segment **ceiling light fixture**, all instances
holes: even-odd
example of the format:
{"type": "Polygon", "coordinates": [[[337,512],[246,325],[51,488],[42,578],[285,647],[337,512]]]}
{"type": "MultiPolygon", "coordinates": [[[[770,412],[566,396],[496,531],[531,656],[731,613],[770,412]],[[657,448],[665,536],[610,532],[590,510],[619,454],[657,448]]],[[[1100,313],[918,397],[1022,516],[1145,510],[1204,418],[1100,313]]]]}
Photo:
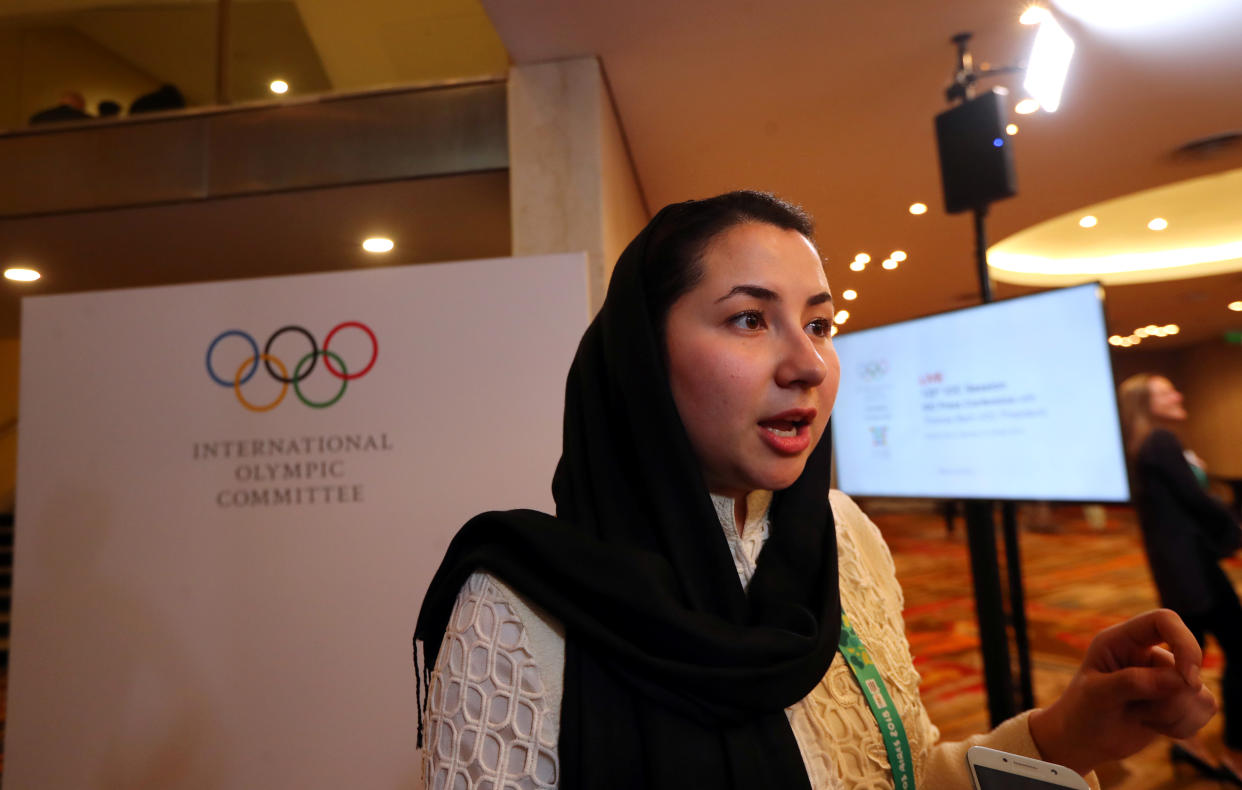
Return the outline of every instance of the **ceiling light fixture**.
{"type": "Polygon", "coordinates": [[[843,298],[848,301],[852,301],[856,299],[858,295],[856,290],[852,289],[846,289],[842,294],[843,298]]]}
{"type": "Polygon", "coordinates": [[[1242,301],[1233,301],[1227,305],[1229,310],[1237,312],[1242,312],[1242,301]]]}
{"type": "Polygon", "coordinates": [[[913,215],[921,215],[927,213],[928,208],[925,204],[918,202],[911,204],[908,210],[913,215]]]}
{"type": "Polygon", "coordinates": [[[889,257],[893,260],[899,262],[903,262],[907,259],[907,255],[905,251],[900,250],[896,250],[891,253],[889,257]]]}
{"type": "MultiPolygon", "coordinates": [[[[1073,41],[1060,26],[1052,15],[1045,12],[1040,22],[1026,70],[1023,87],[1036,103],[1047,112],[1052,113],[1058,109],[1075,46],[1073,41]]],[[[1018,113],[1022,110],[1015,108],[1018,113]]]]}
{"type": "Polygon", "coordinates": [[[838,327],[834,324],[831,328],[830,337],[833,337],[837,335],[839,331],[838,327]]]}
{"type": "Polygon", "coordinates": [[[834,322],[837,324],[843,324],[850,318],[850,313],[846,310],[842,309],[837,312],[834,317],[834,322]]]}
{"type": "Polygon", "coordinates": [[[850,263],[849,267],[852,271],[859,272],[865,270],[865,264],[860,261],[856,260],[850,263]]]}
{"type": "Polygon", "coordinates": [[[887,258],[881,264],[884,269],[889,270],[895,270],[898,266],[898,262],[891,258],[887,258]]]}
{"type": "Polygon", "coordinates": [[[870,262],[871,259],[868,253],[861,252],[856,255],[854,260],[857,262],[865,265],[866,263],[870,262]]]}
{"type": "Polygon", "coordinates": [[[1092,215],[1085,215],[1078,222],[1079,226],[1083,228],[1094,228],[1098,223],[1098,219],[1092,215]]]}
{"type": "Polygon", "coordinates": [[[1040,24],[1047,17],[1049,13],[1047,9],[1037,5],[1031,5],[1026,8],[1019,18],[1019,22],[1024,25],[1031,25],[1040,24]]]}
{"type": "Polygon", "coordinates": [[[1148,222],[1147,226],[1150,230],[1157,231],[1161,231],[1167,228],[1169,223],[1163,218],[1157,217],[1148,222]]]}
{"type": "Polygon", "coordinates": [[[289,84],[283,80],[278,79],[272,81],[269,85],[271,92],[277,94],[285,94],[289,89],[289,84]]]}
{"type": "Polygon", "coordinates": [[[1019,132],[1019,128],[1017,124],[1011,123],[1006,126],[1005,130],[1008,135],[1011,136],[1015,135],[1019,132]]]}
{"type": "Polygon", "coordinates": [[[362,243],[363,249],[371,253],[385,253],[390,251],[395,247],[394,243],[391,239],[379,237],[374,237],[366,239],[362,243]]]}
{"type": "Polygon", "coordinates": [[[38,271],[25,267],[10,267],[5,269],[4,273],[4,277],[9,280],[17,282],[32,282],[40,279],[41,275],[38,271]]]}
{"type": "Polygon", "coordinates": [[[1039,102],[1031,98],[1027,98],[1018,102],[1014,109],[1017,114],[1027,115],[1036,112],[1040,107],[1039,102]]]}

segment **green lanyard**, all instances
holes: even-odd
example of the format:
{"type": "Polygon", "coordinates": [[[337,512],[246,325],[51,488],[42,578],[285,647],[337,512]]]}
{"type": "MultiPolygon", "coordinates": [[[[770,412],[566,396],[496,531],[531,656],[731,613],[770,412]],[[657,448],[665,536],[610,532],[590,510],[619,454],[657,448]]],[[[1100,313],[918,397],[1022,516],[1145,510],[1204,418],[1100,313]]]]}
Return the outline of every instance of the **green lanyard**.
{"type": "Polygon", "coordinates": [[[902,721],[883,680],[863,644],[853,629],[846,615],[842,611],[839,646],[867,701],[877,722],[885,744],[896,790],[915,790],[913,767],[909,745],[902,721]]]}

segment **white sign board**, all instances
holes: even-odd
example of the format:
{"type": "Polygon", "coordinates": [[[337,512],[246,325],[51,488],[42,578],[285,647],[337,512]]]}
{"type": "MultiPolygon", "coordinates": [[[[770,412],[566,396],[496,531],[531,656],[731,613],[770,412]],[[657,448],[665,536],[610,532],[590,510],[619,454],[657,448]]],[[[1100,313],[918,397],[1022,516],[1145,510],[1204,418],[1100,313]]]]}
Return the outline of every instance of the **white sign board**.
{"type": "Polygon", "coordinates": [[[585,255],[565,255],[443,264],[38,298],[24,300],[12,651],[4,773],[5,786],[35,790],[106,788],[367,788],[403,790],[420,786],[411,637],[421,597],[451,535],[469,517],[486,509],[551,508],[550,479],[560,453],[564,378],[588,316],[585,255]]]}

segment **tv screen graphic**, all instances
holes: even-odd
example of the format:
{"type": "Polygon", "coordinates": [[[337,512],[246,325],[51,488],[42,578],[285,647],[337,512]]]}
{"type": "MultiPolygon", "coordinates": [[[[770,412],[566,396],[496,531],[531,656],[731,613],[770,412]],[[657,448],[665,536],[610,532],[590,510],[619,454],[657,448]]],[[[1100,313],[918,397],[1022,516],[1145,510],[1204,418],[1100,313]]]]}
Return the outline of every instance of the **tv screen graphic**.
{"type": "Polygon", "coordinates": [[[1091,284],[1031,295],[886,326],[837,335],[834,342],[841,361],[841,384],[831,423],[839,487],[850,495],[869,496],[1105,502],[1128,501],[1129,491],[1107,339],[1102,287],[1091,284]]]}

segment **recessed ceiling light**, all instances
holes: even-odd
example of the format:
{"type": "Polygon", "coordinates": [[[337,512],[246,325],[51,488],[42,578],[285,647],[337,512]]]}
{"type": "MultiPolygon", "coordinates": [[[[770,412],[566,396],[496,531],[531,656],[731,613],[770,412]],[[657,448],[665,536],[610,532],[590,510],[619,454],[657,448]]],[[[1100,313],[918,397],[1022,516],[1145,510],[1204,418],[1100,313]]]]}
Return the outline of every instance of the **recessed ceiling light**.
{"type": "Polygon", "coordinates": [[[1007,134],[1011,136],[1015,135],[1019,132],[1019,128],[1017,124],[1011,123],[1007,125],[1005,130],[1007,134]]]}
{"type": "Polygon", "coordinates": [[[1041,23],[1048,14],[1048,10],[1037,5],[1031,5],[1026,8],[1019,18],[1019,22],[1024,25],[1033,25],[1041,23]]]}
{"type": "Polygon", "coordinates": [[[1242,312],[1242,301],[1234,301],[1228,304],[1228,309],[1232,311],[1238,312],[1242,312]]]}
{"type": "Polygon", "coordinates": [[[1014,109],[1015,113],[1024,115],[1036,112],[1039,108],[1039,104],[1035,99],[1027,98],[1018,102],[1014,109]]]}
{"type": "Polygon", "coordinates": [[[834,324],[831,328],[830,336],[835,336],[839,331],[838,327],[834,324]]]}
{"type": "Polygon", "coordinates": [[[1168,222],[1163,218],[1158,217],[1151,220],[1147,225],[1150,230],[1157,231],[1162,231],[1168,227],[1168,222]]]}
{"type": "Polygon", "coordinates": [[[1170,324],[1163,327],[1163,331],[1168,335],[1177,335],[1180,331],[1180,327],[1176,324],[1170,324]]]}
{"type": "Polygon", "coordinates": [[[910,205],[909,212],[914,215],[921,215],[927,212],[928,208],[925,204],[916,202],[910,205]]]}
{"type": "Polygon", "coordinates": [[[283,80],[278,79],[272,81],[269,86],[272,93],[279,94],[284,94],[289,90],[289,86],[287,82],[283,80]]]}
{"type": "Polygon", "coordinates": [[[858,295],[856,290],[852,289],[847,289],[843,291],[842,296],[846,301],[851,301],[856,299],[858,295]]]}
{"type": "Polygon", "coordinates": [[[1081,228],[1094,228],[1098,223],[1098,219],[1092,215],[1086,215],[1081,218],[1078,223],[1081,228]]]}
{"type": "Polygon", "coordinates": [[[849,319],[850,315],[847,310],[842,309],[837,312],[834,317],[834,322],[837,324],[843,324],[849,319]]]}
{"type": "Polygon", "coordinates": [[[391,251],[394,247],[394,243],[391,239],[379,237],[373,237],[363,241],[362,246],[364,250],[373,253],[385,253],[391,251]]]}
{"type": "Polygon", "coordinates": [[[849,268],[853,271],[863,271],[865,268],[865,263],[856,260],[850,263],[849,268]]]}
{"type": "Polygon", "coordinates": [[[1123,338],[1118,335],[1113,335],[1108,338],[1109,345],[1121,346],[1123,338]]]}
{"type": "Polygon", "coordinates": [[[1134,336],[1141,338],[1145,338],[1149,335],[1149,331],[1146,327],[1142,327],[1137,329],[1133,332],[1134,336]]]}
{"type": "Polygon", "coordinates": [[[883,260],[881,265],[884,269],[888,270],[892,270],[898,268],[898,262],[890,258],[883,260]]]}
{"type": "Polygon", "coordinates": [[[901,250],[896,250],[891,253],[889,257],[893,260],[898,262],[902,262],[907,259],[907,255],[905,251],[901,250]]]}
{"type": "Polygon", "coordinates": [[[4,274],[5,278],[17,282],[32,282],[38,280],[41,276],[39,272],[33,269],[24,267],[10,267],[5,269],[4,274]]]}
{"type": "Polygon", "coordinates": [[[856,255],[854,260],[859,263],[865,264],[871,261],[869,254],[861,252],[856,255]]]}

